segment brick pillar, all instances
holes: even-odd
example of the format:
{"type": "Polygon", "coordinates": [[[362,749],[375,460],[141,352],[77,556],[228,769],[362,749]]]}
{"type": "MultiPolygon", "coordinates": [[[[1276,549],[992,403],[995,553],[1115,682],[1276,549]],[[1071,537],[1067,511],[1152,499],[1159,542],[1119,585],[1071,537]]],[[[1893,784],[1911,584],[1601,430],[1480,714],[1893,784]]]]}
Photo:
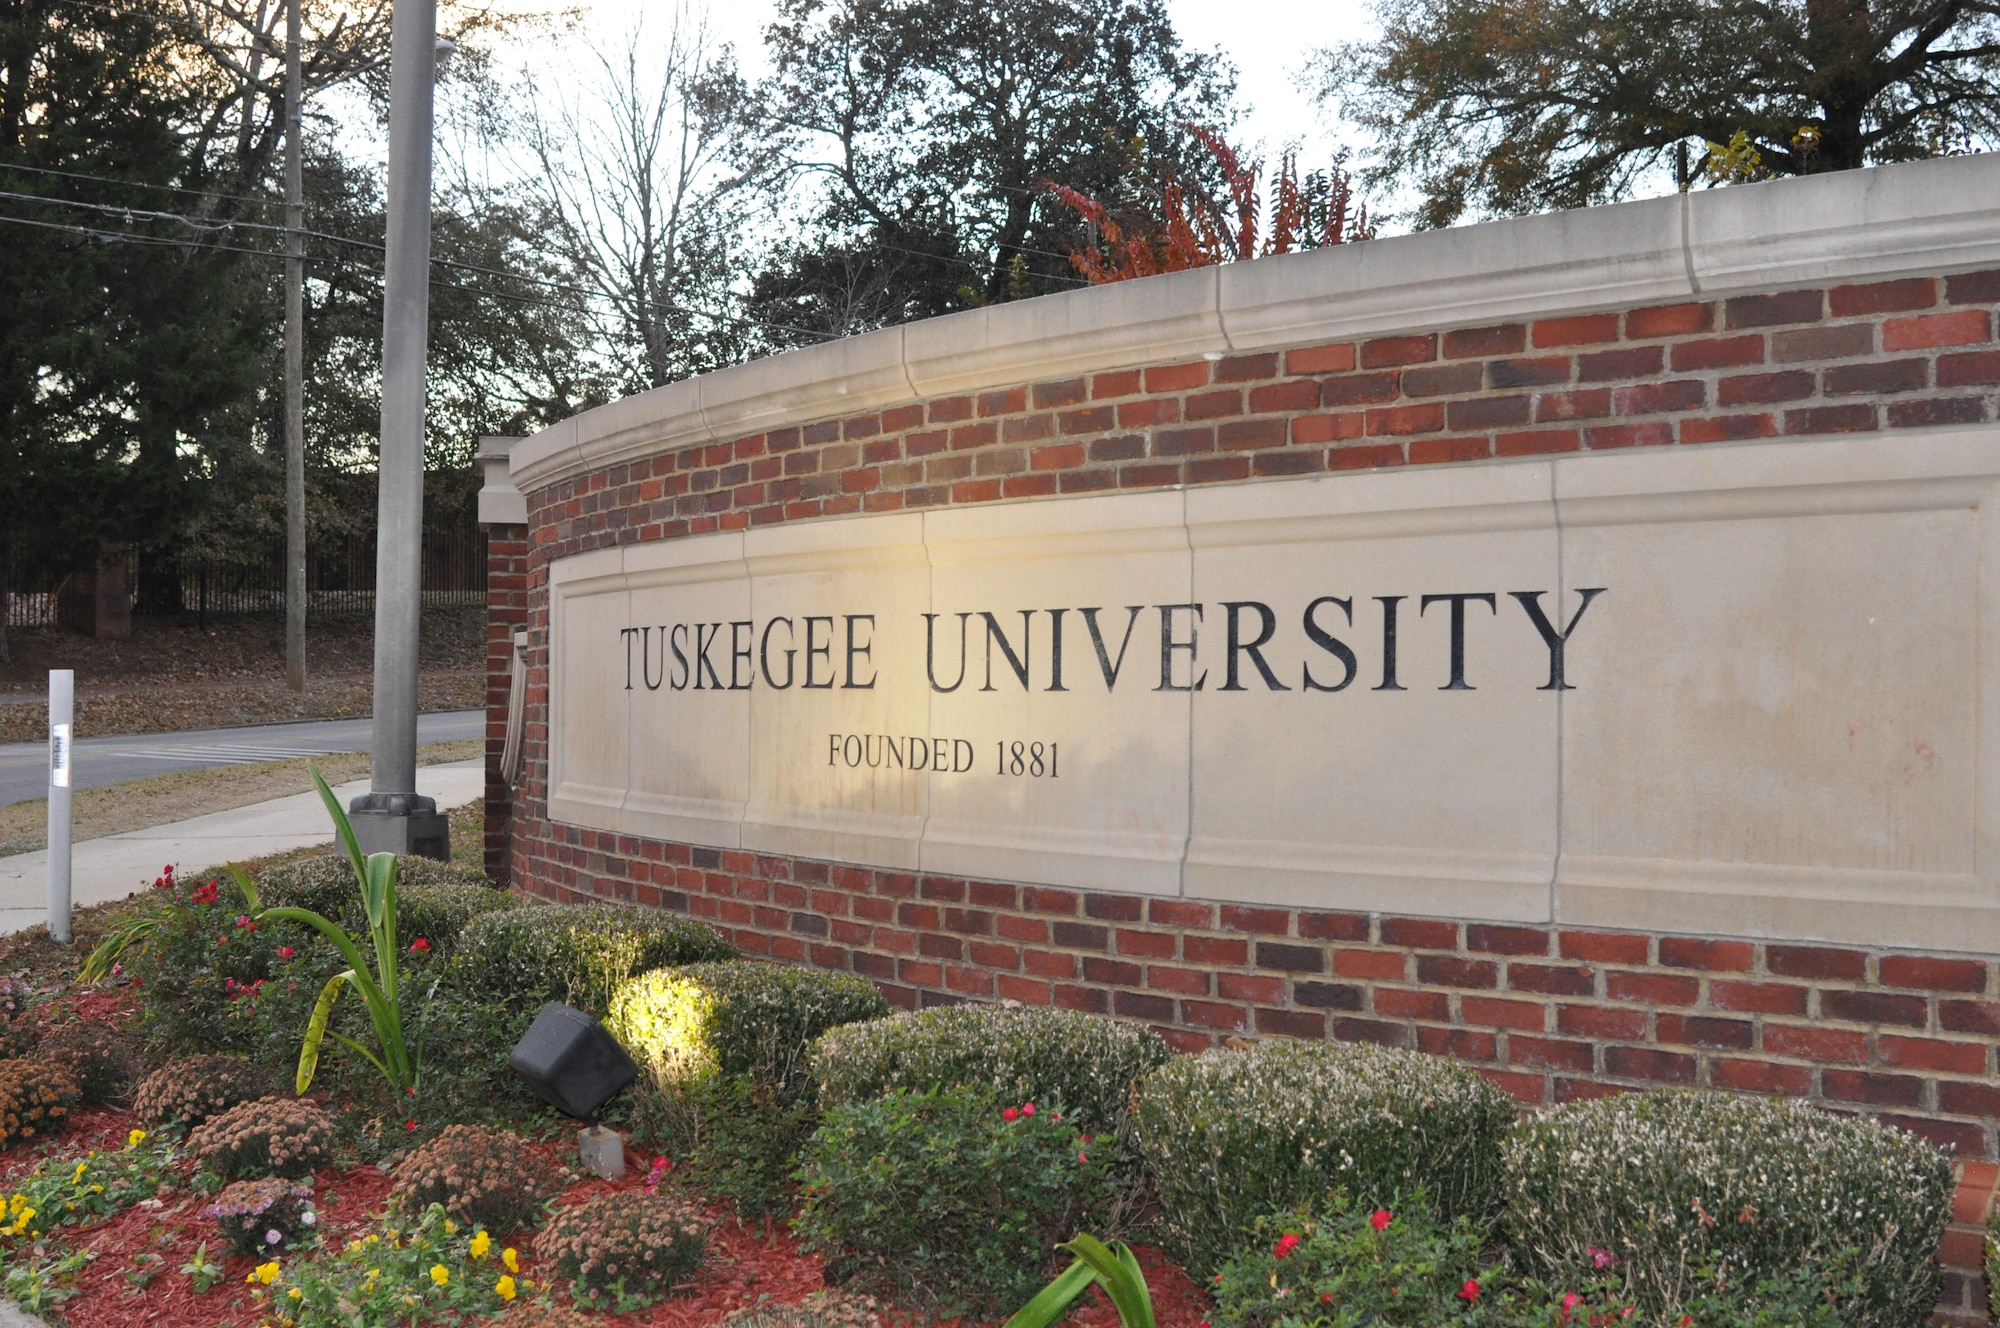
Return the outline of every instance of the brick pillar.
{"type": "Polygon", "coordinates": [[[486,773],[484,863],[487,876],[503,887],[510,884],[507,851],[512,794],[501,769],[507,722],[515,632],[527,628],[528,537],[526,525],[490,524],[486,528],[488,539],[488,576],[486,680],[486,773]]]}
{"type": "Polygon", "coordinates": [[[58,620],[61,625],[88,636],[103,639],[124,639],[131,635],[131,602],[127,572],[127,547],[123,542],[99,541],[94,559],[78,565],[58,598],[58,620]]]}

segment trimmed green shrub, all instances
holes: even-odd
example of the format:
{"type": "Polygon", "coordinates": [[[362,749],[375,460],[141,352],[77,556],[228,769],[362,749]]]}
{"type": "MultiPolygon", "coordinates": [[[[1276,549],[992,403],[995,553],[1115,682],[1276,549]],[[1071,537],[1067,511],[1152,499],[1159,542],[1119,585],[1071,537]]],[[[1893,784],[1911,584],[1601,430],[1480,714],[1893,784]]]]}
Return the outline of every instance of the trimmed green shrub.
{"type": "Polygon", "coordinates": [[[886,1016],[890,1008],[871,982],[855,975],[753,962],[695,963],[645,972],[617,985],[605,1026],[651,1074],[656,1086],[669,1090],[715,1076],[749,1076],[787,1101],[809,1098],[812,1087],[808,1058],[813,1044],[826,1030],[886,1016]]]}
{"type": "Polygon", "coordinates": [[[1833,1262],[1846,1251],[1858,1251],[1857,1286],[1842,1306],[1841,1323],[1860,1328],[1910,1328],[1927,1322],[1940,1294],[1936,1252],[1950,1215],[1954,1184],[1948,1153],[1902,1132],[1790,1102],[1690,1091],[1629,1095],[1557,1108],[1521,1126],[1506,1146],[1507,1232],[1522,1263],[1551,1277],[1580,1277],[1602,1265],[1612,1268],[1635,1299],[1652,1312],[1672,1315],[1693,1295],[1697,1270],[1710,1269],[1739,1281],[1781,1277],[1803,1265],[1833,1262]]]}
{"type": "Polygon", "coordinates": [[[595,904],[576,906],[529,906],[485,914],[473,919],[461,934],[450,972],[451,981],[469,994],[531,1012],[547,1001],[560,1001],[603,1016],[619,983],[637,973],[666,966],[732,959],[735,949],[714,929],[685,916],[637,907],[595,904]]]}
{"type": "Polygon", "coordinates": [[[1612,1279],[1542,1282],[1505,1265],[1483,1263],[1486,1224],[1463,1215],[1447,1228],[1434,1220],[1420,1197],[1391,1210],[1360,1207],[1336,1190],[1319,1204],[1259,1220],[1244,1248],[1216,1277],[1214,1320],[1224,1328],[1344,1328],[1361,1324],[1400,1328],[1610,1328],[1631,1323],[1679,1328],[1847,1328],[1838,1304],[1853,1286],[1854,1250],[1821,1264],[1806,1264],[1772,1277],[1732,1277],[1705,1268],[1690,1275],[1690,1294],[1669,1318],[1639,1317],[1639,1307],[1612,1279]]]}
{"type": "Polygon", "coordinates": [[[1136,1141],[1160,1194],[1162,1242],[1198,1277],[1209,1277],[1234,1253],[1258,1217],[1313,1202],[1330,1188],[1346,1189],[1358,1204],[1385,1205],[1423,1189],[1444,1223],[1463,1215],[1485,1218],[1500,1200],[1501,1144],[1517,1113],[1511,1098],[1469,1068],[1440,1058],[1366,1045],[1283,1040],[1174,1058],[1142,1078],[1132,1097],[1136,1141]]]}
{"type": "MultiPolygon", "coordinates": [[[[437,955],[449,954],[473,917],[521,907],[522,899],[492,886],[477,869],[407,855],[398,860],[398,939],[402,948],[423,937],[437,955]]],[[[366,924],[353,870],[346,857],[331,855],[270,868],[260,882],[260,896],[264,905],[310,908],[354,934],[365,934],[366,924]]]]}
{"type": "Polygon", "coordinates": [[[688,1178],[705,1192],[730,1199],[741,1214],[752,1219],[787,1210],[799,1147],[818,1122],[808,1058],[813,1043],[826,1029],[883,1016],[889,1007],[871,983],[854,975],[752,962],[722,962],[653,970],[619,984],[605,1025],[649,1072],[654,1092],[641,1098],[640,1113],[648,1135],[689,1163],[688,1178]]]}
{"type": "Polygon", "coordinates": [[[793,1177],[804,1142],[821,1121],[811,1101],[781,1098],[772,1087],[747,1075],[716,1075],[665,1090],[643,1087],[634,1097],[633,1136],[686,1163],[673,1174],[704,1196],[728,1200],[746,1220],[788,1215],[793,1207],[793,1177]]]}
{"type": "Polygon", "coordinates": [[[1055,1243],[1088,1226],[1114,1185],[1107,1153],[1052,1112],[1004,1103],[985,1088],[914,1092],[896,1089],[876,1098],[834,1107],[806,1145],[801,1178],[807,1197],[792,1229],[827,1261],[828,1279],[891,1283],[944,1314],[1015,1308],[1039,1290],[1051,1271],[1055,1243]]]}
{"type": "Polygon", "coordinates": [[[1165,1041],[1147,1029],[1100,1016],[1048,1007],[965,1005],[911,1012],[833,1030],[818,1040],[811,1069],[826,1105],[868,1099],[892,1088],[921,1089],[983,1085],[1004,1100],[1036,1103],[1066,1112],[1083,1129],[1101,1133],[1122,1132],[1133,1084],[1172,1056],[1165,1041]]]}

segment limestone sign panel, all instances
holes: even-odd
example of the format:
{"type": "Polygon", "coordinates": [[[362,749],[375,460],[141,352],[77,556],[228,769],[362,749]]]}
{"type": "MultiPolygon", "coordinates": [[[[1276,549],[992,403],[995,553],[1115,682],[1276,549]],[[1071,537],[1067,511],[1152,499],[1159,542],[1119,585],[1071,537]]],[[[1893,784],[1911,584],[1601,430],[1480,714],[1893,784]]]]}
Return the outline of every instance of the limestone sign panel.
{"type": "Polygon", "coordinates": [[[1965,431],[1920,438],[1609,456],[1072,498],[806,523],[586,553],[551,568],[551,814],[557,820],[671,840],[991,879],[1299,906],[1685,927],[1698,915],[1730,930],[1957,944],[1994,933],[1992,695],[1977,661],[1991,658],[1994,441],[1965,431]]]}

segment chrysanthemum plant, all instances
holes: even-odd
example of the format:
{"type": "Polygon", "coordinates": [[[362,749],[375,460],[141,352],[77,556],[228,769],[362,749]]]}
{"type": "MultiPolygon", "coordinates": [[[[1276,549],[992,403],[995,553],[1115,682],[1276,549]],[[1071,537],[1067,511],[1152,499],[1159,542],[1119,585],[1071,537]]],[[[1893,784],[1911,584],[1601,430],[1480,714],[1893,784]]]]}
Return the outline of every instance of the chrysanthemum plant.
{"type": "Polygon", "coordinates": [[[295,1079],[295,1091],[303,1095],[311,1086],[325,1038],[331,1037],[372,1064],[398,1094],[415,1092],[418,1068],[403,1031],[398,981],[396,854],[362,855],[350,820],[315,766],[308,766],[314,783],[328,810],[360,888],[368,934],[358,939],[316,911],[290,906],[263,909],[260,918],[295,922],[316,930],[338,949],[350,967],[329,979],[315,1003],[305,1031],[295,1079]],[[377,1047],[375,1051],[329,1028],[330,1016],[343,987],[352,986],[366,1005],[377,1047]],[[364,954],[363,945],[372,949],[373,965],[364,954]]]}
{"type": "Polygon", "coordinates": [[[1075,1256],[1074,1263],[1012,1316],[1002,1328],[1049,1328],[1065,1316],[1071,1303],[1093,1284],[1102,1284],[1118,1312],[1124,1328],[1156,1328],[1148,1285],[1134,1254],[1123,1241],[1113,1241],[1109,1246],[1084,1233],[1057,1247],[1075,1256]]]}

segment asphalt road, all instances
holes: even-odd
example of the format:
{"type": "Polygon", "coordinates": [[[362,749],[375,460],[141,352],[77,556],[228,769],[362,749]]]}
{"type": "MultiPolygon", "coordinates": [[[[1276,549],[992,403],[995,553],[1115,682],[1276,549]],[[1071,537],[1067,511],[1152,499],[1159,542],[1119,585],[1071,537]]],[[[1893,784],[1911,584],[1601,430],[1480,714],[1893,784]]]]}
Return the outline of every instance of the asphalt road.
{"type": "MultiPolygon", "coordinates": [[[[213,767],[371,749],[372,720],[361,718],[116,737],[80,738],[73,748],[73,788],[101,787],[154,775],[213,767]]],[[[48,748],[43,742],[0,745],[0,807],[47,796],[48,748]]],[[[479,738],[485,733],[484,710],[422,714],[417,722],[419,744],[479,738]]]]}

